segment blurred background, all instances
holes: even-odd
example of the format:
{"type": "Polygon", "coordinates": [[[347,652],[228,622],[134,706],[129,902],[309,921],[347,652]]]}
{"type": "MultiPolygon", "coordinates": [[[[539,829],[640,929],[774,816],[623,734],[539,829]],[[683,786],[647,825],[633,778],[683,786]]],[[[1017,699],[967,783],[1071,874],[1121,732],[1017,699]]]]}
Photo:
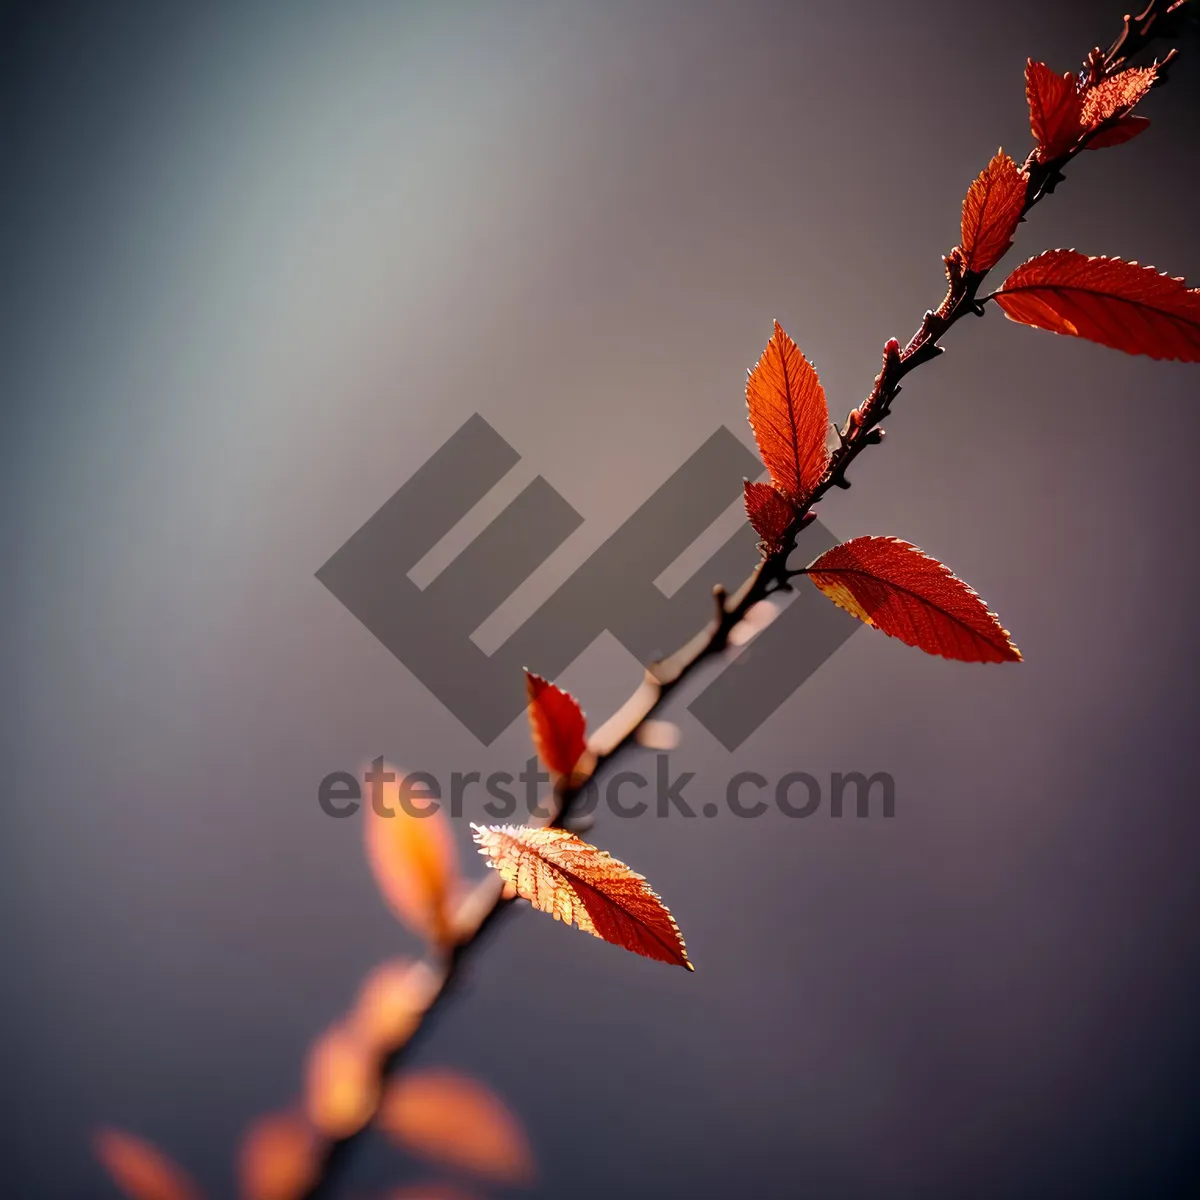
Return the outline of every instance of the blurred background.
{"type": "MultiPolygon", "coordinates": [[[[905,338],[943,293],[940,257],[957,239],[960,198],[999,144],[1021,159],[1030,144],[1021,75],[1027,55],[1067,70],[1120,26],[1113,3],[688,3],[64,2],[31,0],[2,6],[3,264],[4,834],[0,844],[3,1195],[115,1197],[88,1144],[94,1127],[110,1123],[152,1139],[216,1195],[231,1194],[233,1154],[246,1123],[297,1094],[305,1051],[378,961],[419,948],[382,902],[365,863],[361,820],[330,820],[315,800],[321,777],[378,756],[435,773],[515,769],[530,752],[523,719],[485,748],[313,577],[316,570],[475,411],[522,454],[517,483],[541,473],[585,520],[512,601],[502,639],[722,423],[748,442],[743,381],[778,318],[816,364],[837,415],[868,392],[887,336],[905,338]]],[[[733,754],[674,703],[696,808],[737,771],[889,771],[897,781],[895,819],[613,819],[602,814],[592,838],[647,875],[678,917],[697,971],[691,976],[519,912],[484,950],[413,1061],[465,1070],[501,1094],[528,1131],[540,1171],[529,1197],[1180,1197],[1200,1194],[1200,953],[1196,742],[1200,373],[1011,325],[996,311],[953,330],[945,357],[908,380],[887,437],[820,514],[837,535],[898,534],[946,561],[998,611],[1028,660],[1012,669],[949,664],[865,631],[854,636],[733,754]]],[[[1200,70],[1195,46],[1142,108],[1153,128],[1131,145],[1083,156],[1052,200],[1034,211],[1006,265],[1053,245],[1138,259],[1200,283],[1200,70]]],[[[561,678],[598,719],[637,682],[639,664],[605,634],[561,678]]],[[[379,1139],[354,1157],[345,1195],[427,1177],[420,1165],[379,1139]]]]}

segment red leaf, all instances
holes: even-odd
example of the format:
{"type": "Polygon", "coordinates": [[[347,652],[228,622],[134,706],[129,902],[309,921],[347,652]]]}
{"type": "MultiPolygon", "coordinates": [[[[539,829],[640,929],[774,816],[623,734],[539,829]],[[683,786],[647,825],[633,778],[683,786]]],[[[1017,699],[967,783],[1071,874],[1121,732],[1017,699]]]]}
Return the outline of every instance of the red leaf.
{"type": "Polygon", "coordinates": [[[1120,119],[1106,129],[1100,131],[1091,137],[1087,144],[1088,149],[1097,149],[1115,146],[1131,140],[1147,129],[1150,124],[1149,118],[1132,115],[1120,119]]]}
{"type": "Polygon", "coordinates": [[[796,511],[791,502],[775,487],[768,483],[744,481],[744,502],[749,520],[762,542],[770,548],[776,548],[796,516],[796,511]]]}
{"type": "Polygon", "coordinates": [[[539,676],[526,670],[528,713],[533,741],[538,754],[548,769],[560,775],[569,774],[585,750],[585,717],[578,703],[571,695],[539,676]]]}
{"type": "Polygon", "coordinates": [[[844,610],[909,645],[946,658],[971,662],[1019,661],[1022,657],[1007,632],[973,589],[952,574],[948,568],[907,542],[887,537],[858,537],[829,550],[811,564],[806,572],[820,590],[844,610]]]}
{"type": "Polygon", "coordinates": [[[93,1147],[97,1157],[117,1186],[131,1200],[199,1200],[200,1190],[187,1174],[169,1158],[150,1143],[140,1138],[115,1129],[100,1129],[93,1136],[93,1147]]]}
{"type": "Polygon", "coordinates": [[[1076,77],[1070,73],[1059,76],[1042,63],[1029,60],[1026,69],[1026,94],[1029,106],[1031,131],[1038,144],[1037,158],[1043,162],[1059,157],[1072,147],[1081,134],[1082,102],[1076,77]]]}
{"type": "Polygon", "coordinates": [[[991,268],[1009,248],[1024,205],[1027,179],[1011,158],[1000,150],[972,184],[963,202],[961,228],[961,246],[967,270],[985,271],[991,268]]]}
{"type": "Polygon", "coordinates": [[[1157,67],[1133,67],[1106,78],[1085,93],[1082,106],[1082,122],[1086,128],[1091,129],[1123,110],[1131,110],[1153,85],[1157,76],[1157,67]]]}
{"type": "Polygon", "coordinates": [[[574,922],[579,929],[648,958],[693,969],[676,922],[664,904],[639,873],[564,829],[510,826],[473,827],[474,835],[489,863],[514,890],[536,908],[567,924],[574,922]]]}
{"type": "Polygon", "coordinates": [[[1093,341],[1132,354],[1190,362],[1200,361],[1200,291],[1188,290],[1183,280],[1159,273],[1154,268],[1113,258],[1089,257],[1067,248],[1044,252],[1015,269],[994,297],[1010,319],[1024,324],[1093,341]]]}
{"type": "Polygon", "coordinates": [[[750,372],[747,384],[747,401],[750,422],[763,460],[776,486],[789,496],[800,499],[811,493],[824,474],[828,460],[826,441],[829,423],[826,399],[816,371],[776,320],[773,334],[757,364],[750,372]]]}

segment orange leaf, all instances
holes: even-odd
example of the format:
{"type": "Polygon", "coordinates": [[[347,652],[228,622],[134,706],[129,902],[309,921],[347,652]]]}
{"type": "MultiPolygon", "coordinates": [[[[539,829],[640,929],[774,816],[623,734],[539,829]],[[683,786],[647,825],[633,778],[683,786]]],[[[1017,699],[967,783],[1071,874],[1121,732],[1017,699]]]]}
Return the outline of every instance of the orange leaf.
{"type": "Polygon", "coordinates": [[[408,1040],[440,988],[443,979],[425,963],[397,960],[382,964],[370,973],[361,988],[350,1021],[353,1030],[366,1045],[377,1054],[388,1054],[408,1040]]]}
{"type": "Polygon", "coordinates": [[[336,1139],[352,1136],[370,1120],[378,1107],[380,1088],[379,1063],[371,1049],[351,1025],[334,1025],[315,1042],[309,1053],[306,1071],[305,1110],[307,1117],[317,1129],[328,1137],[336,1139]]]}
{"type": "Polygon", "coordinates": [[[1059,76],[1042,63],[1029,60],[1026,69],[1026,93],[1030,114],[1031,131],[1038,144],[1037,157],[1042,163],[1059,157],[1071,148],[1082,133],[1082,102],[1076,77],[1070,73],[1059,76]]]}
{"type": "Polygon", "coordinates": [[[1121,118],[1107,128],[1100,131],[1091,137],[1087,144],[1088,149],[1095,149],[1111,147],[1130,141],[1148,128],[1150,124],[1149,118],[1133,115],[1121,118]]]}
{"type": "Polygon", "coordinates": [[[585,717],[577,701],[568,693],[539,676],[526,670],[526,679],[528,703],[527,709],[533,741],[538,755],[549,770],[561,775],[569,774],[585,750],[585,717]]]}
{"type": "Polygon", "coordinates": [[[297,1200],[307,1194],[318,1174],[321,1143],[316,1131],[299,1113],[287,1112],[267,1115],[254,1122],[244,1136],[239,1154],[238,1173],[242,1200],[297,1200]]]}
{"type": "Polygon", "coordinates": [[[796,516],[796,511],[793,505],[776,487],[769,483],[753,482],[746,480],[744,484],[744,503],[750,523],[768,549],[777,547],[796,516]]]}
{"type": "Polygon", "coordinates": [[[1058,333],[1084,338],[1132,354],[1190,362],[1200,361],[1200,291],[1188,289],[1183,280],[1159,273],[1153,268],[1113,258],[1088,257],[1073,250],[1062,249],[1047,251],[1016,268],[994,296],[1008,317],[1017,322],[1058,333]]]}
{"type": "Polygon", "coordinates": [[[93,1136],[93,1149],[98,1159],[119,1189],[131,1200],[199,1200],[201,1193],[197,1185],[181,1168],[148,1141],[115,1129],[99,1129],[93,1136]]]}
{"type": "Polygon", "coordinates": [[[1027,179],[1011,158],[1000,150],[972,184],[963,202],[961,226],[961,245],[967,269],[978,272],[989,270],[1009,248],[1024,206],[1027,179]]]}
{"type": "Polygon", "coordinates": [[[364,809],[364,833],[367,858],[381,893],[397,917],[421,935],[443,946],[452,940],[450,908],[459,883],[456,851],[451,826],[442,809],[434,809],[430,800],[421,798],[421,792],[401,800],[400,788],[405,786],[402,773],[384,764],[382,769],[396,778],[378,785],[381,805],[391,816],[381,816],[370,802],[364,809]]]}
{"type": "Polygon", "coordinates": [[[905,541],[887,537],[858,537],[828,550],[806,569],[811,579],[834,603],[859,619],[908,644],[935,655],[967,662],[1020,661],[1021,655],[1002,626],[973,589],[953,575],[948,568],[905,541]]]}
{"type": "Polygon", "coordinates": [[[749,373],[746,392],[749,418],[763,462],[776,486],[789,496],[799,499],[811,493],[824,474],[828,460],[826,441],[829,423],[825,394],[816,372],[776,320],[773,334],[757,364],[749,373]]]}
{"type": "Polygon", "coordinates": [[[1132,67],[1104,79],[1085,93],[1082,105],[1082,124],[1090,130],[1122,110],[1132,109],[1154,84],[1157,74],[1157,67],[1132,67]]]}
{"type": "Polygon", "coordinates": [[[573,922],[582,930],[641,955],[693,969],[675,919],[639,873],[563,829],[510,826],[479,827],[473,824],[474,837],[490,864],[514,890],[536,908],[567,924],[573,922]]]}
{"type": "Polygon", "coordinates": [[[438,1162],[463,1168],[500,1183],[517,1184],[532,1182],[536,1172],[533,1153],[522,1126],[500,1098],[483,1084],[448,1069],[431,1069],[404,1073],[387,1088],[377,1120],[381,1129],[415,1153],[438,1162]]]}

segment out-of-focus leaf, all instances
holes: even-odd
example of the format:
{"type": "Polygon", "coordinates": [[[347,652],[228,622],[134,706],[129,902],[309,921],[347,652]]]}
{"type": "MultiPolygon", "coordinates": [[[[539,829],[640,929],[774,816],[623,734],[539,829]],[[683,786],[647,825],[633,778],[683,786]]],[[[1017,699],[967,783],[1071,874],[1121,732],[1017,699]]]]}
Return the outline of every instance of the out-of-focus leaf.
{"type": "Polygon", "coordinates": [[[241,1144],[238,1165],[241,1200],[300,1200],[310,1189],[318,1174],[322,1140],[310,1123],[298,1112],[280,1112],[261,1117],[248,1128],[241,1144]]]}
{"type": "Polygon", "coordinates": [[[202,1193],[193,1180],[171,1159],[146,1140],[116,1129],[103,1128],[93,1134],[93,1148],[96,1156],[116,1185],[131,1200],[200,1200],[202,1193]]]}
{"type": "Polygon", "coordinates": [[[523,1127],[501,1099],[483,1084],[459,1073],[444,1069],[430,1069],[402,1073],[386,1090],[377,1121],[380,1128],[412,1152],[440,1163],[461,1167],[498,1183],[517,1184],[530,1183],[536,1174],[534,1155],[523,1127]]]}
{"type": "Polygon", "coordinates": [[[474,836],[488,862],[517,893],[537,908],[568,924],[574,922],[579,929],[643,956],[692,969],[685,945],[673,916],[642,876],[614,858],[563,829],[514,826],[473,826],[474,836]]]}
{"type": "Polygon", "coordinates": [[[401,799],[402,773],[387,766],[397,781],[380,786],[382,807],[392,815],[382,817],[370,803],[363,807],[367,858],[382,895],[397,917],[418,933],[439,945],[451,941],[452,905],[459,883],[457,856],[451,825],[441,808],[434,809],[430,801],[418,798],[423,792],[401,799]]]}
{"type": "Polygon", "coordinates": [[[355,1032],[365,1044],[380,1056],[386,1055],[407,1041],[435,996],[440,985],[440,978],[426,963],[395,960],[382,964],[370,973],[361,988],[350,1021],[355,1032]]]}
{"type": "Polygon", "coordinates": [[[332,1139],[348,1137],[363,1127],[374,1115],[379,1104],[380,1084],[379,1058],[349,1023],[330,1027],[313,1045],[308,1056],[305,1084],[305,1112],[310,1122],[323,1134],[332,1139]]]}
{"type": "Polygon", "coordinates": [[[781,611],[776,603],[769,599],[764,599],[751,606],[741,621],[730,630],[727,641],[729,645],[735,647],[745,646],[776,619],[781,611]]]}
{"type": "Polygon", "coordinates": [[[651,719],[647,719],[637,729],[636,740],[639,745],[652,749],[663,751],[674,749],[679,745],[681,736],[679,726],[673,722],[651,719]]]}

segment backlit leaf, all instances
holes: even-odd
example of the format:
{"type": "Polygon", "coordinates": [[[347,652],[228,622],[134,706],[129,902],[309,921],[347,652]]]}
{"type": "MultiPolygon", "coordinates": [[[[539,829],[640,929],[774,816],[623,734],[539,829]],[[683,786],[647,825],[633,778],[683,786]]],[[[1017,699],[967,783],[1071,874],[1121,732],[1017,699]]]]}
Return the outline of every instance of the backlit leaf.
{"type": "Polygon", "coordinates": [[[433,1161],[466,1169],[500,1184],[531,1183],[536,1173],[533,1153],[522,1125],[495,1093],[470,1077],[445,1069],[429,1069],[403,1073],[386,1089],[377,1121],[380,1128],[410,1151],[433,1161]]]}
{"type": "Polygon", "coordinates": [[[1184,281],[1161,273],[1150,267],[1113,258],[1089,257],[1073,250],[1062,249],[1047,251],[1014,269],[995,297],[1010,320],[1058,333],[1084,338],[1128,353],[1189,362],[1200,361],[1200,292],[1188,289],[1184,281]]]}
{"type": "Polygon", "coordinates": [[[397,917],[420,935],[441,945],[451,941],[451,908],[459,883],[457,856],[451,826],[443,810],[424,797],[425,789],[407,786],[402,773],[384,764],[383,769],[394,776],[395,780],[378,785],[378,798],[387,817],[376,811],[372,801],[363,806],[366,856],[382,895],[397,917]]]}
{"type": "Polygon", "coordinates": [[[668,909],[640,876],[629,867],[563,829],[472,825],[475,839],[491,865],[518,894],[540,910],[567,924],[573,922],[582,930],[641,955],[692,969],[680,931],[668,909]]]}
{"type": "Polygon", "coordinates": [[[570,774],[586,748],[585,736],[586,724],[585,717],[577,701],[570,694],[527,669],[526,676],[528,704],[527,708],[533,742],[538,755],[549,770],[561,775],[570,774]]]}
{"type": "Polygon", "coordinates": [[[436,995],[441,983],[439,975],[425,963],[396,960],[382,964],[370,973],[362,985],[350,1018],[350,1023],[358,1037],[372,1050],[380,1055],[387,1054],[407,1041],[436,995]]]}
{"type": "Polygon", "coordinates": [[[298,1112],[268,1114],[254,1122],[244,1136],[239,1153],[238,1174],[242,1200],[298,1200],[307,1194],[318,1174],[321,1139],[306,1119],[298,1112]]]}
{"type": "Polygon", "coordinates": [[[1012,244],[1012,237],[1020,220],[1025,198],[1027,178],[1009,156],[999,151],[972,184],[963,202],[961,226],[961,246],[966,267],[973,271],[986,271],[996,264],[1012,244]]]}
{"type": "Polygon", "coordinates": [[[1127,142],[1146,130],[1150,124],[1149,118],[1134,115],[1122,118],[1109,127],[1092,136],[1086,145],[1088,149],[1097,149],[1111,147],[1127,142]]]}
{"type": "Polygon", "coordinates": [[[759,482],[744,481],[744,503],[751,524],[763,544],[769,548],[776,548],[796,516],[796,510],[790,501],[772,484],[759,482]]]}
{"type": "Polygon", "coordinates": [[[1057,158],[1071,148],[1082,134],[1082,101],[1079,91],[1077,78],[1072,74],[1058,75],[1043,63],[1029,60],[1026,69],[1026,94],[1029,107],[1031,130],[1038,146],[1037,157],[1042,163],[1057,158]]]}
{"type": "Polygon", "coordinates": [[[1120,110],[1132,108],[1152,87],[1158,74],[1154,66],[1129,68],[1105,79],[1087,91],[1082,101],[1082,124],[1089,129],[1110,118],[1120,110]]]}
{"type": "Polygon", "coordinates": [[[994,614],[990,612],[977,593],[939,562],[908,543],[891,537],[859,537],[837,546],[818,557],[806,570],[811,580],[836,604],[859,619],[908,644],[935,655],[967,662],[1020,661],[1021,655],[994,614]]]}
{"type": "Polygon", "coordinates": [[[130,1200],[200,1200],[201,1192],[192,1179],[168,1157],[144,1139],[115,1129],[100,1129],[93,1135],[93,1148],[96,1156],[116,1185],[130,1200]]]}
{"type": "Polygon", "coordinates": [[[350,1024],[333,1026],[315,1042],[309,1053],[306,1071],[305,1110],[307,1117],[320,1132],[333,1139],[346,1138],[361,1129],[374,1115],[379,1101],[380,1083],[378,1057],[350,1024]]]}
{"type": "Polygon", "coordinates": [[[747,384],[747,402],[750,421],[763,462],[776,485],[789,496],[800,500],[811,493],[824,474],[828,460],[826,441],[829,428],[828,410],[824,391],[816,372],[776,320],[773,334],[756,366],[750,371],[747,384]]]}

